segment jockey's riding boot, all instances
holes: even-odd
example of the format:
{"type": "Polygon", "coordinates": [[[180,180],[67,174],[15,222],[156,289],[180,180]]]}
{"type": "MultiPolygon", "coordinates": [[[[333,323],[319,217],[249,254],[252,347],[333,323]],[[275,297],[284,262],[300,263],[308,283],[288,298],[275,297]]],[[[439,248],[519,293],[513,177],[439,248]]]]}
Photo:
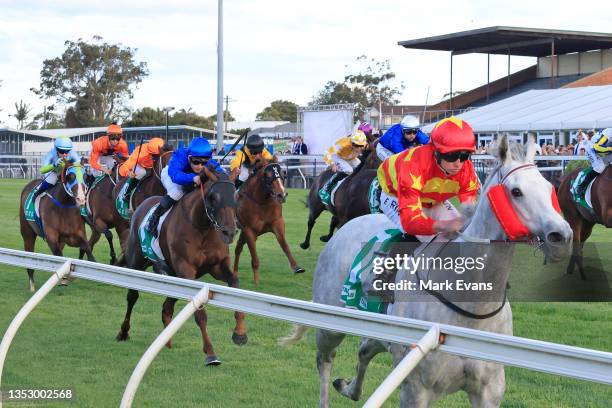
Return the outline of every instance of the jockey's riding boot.
{"type": "Polygon", "coordinates": [[[41,194],[50,188],[52,185],[45,180],[43,180],[39,186],[36,189],[32,197],[32,201],[35,201],[40,194],[41,194]]]}
{"type": "Polygon", "coordinates": [[[235,181],[235,185],[236,189],[239,189],[244,182],[238,178],[236,178],[235,181]]]}
{"type": "Polygon", "coordinates": [[[168,195],[166,195],[161,199],[159,204],[152,214],[146,227],[147,231],[157,238],[158,237],[158,233],[157,229],[160,217],[177,202],[168,195]]]}
{"type": "Polygon", "coordinates": [[[125,192],[123,199],[126,203],[129,203],[131,192],[135,189],[137,185],[139,180],[135,178],[128,178],[127,181],[128,186],[125,192]]]}
{"type": "Polygon", "coordinates": [[[324,187],[328,195],[331,195],[333,188],[337,182],[341,177],[342,172],[335,172],[330,178],[327,182],[324,187]]]}
{"type": "Polygon", "coordinates": [[[578,188],[578,197],[585,197],[586,190],[588,186],[593,179],[597,177],[598,173],[595,170],[591,169],[592,170],[588,173],[587,173],[584,179],[578,188]]]}

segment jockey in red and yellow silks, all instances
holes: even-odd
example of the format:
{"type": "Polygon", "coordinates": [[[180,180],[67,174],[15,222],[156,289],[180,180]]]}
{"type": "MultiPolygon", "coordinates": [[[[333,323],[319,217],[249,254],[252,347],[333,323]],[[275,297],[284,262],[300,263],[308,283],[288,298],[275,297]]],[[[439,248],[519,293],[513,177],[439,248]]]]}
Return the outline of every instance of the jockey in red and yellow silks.
{"type": "Polygon", "coordinates": [[[392,156],[385,160],[378,170],[378,179],[381,186],[381,210],[407,234],[419,236],[429,236],[439,232],[454,232],[462,229],[463,221],[459,213],[448,200],[456,195],[462,203],[475,202],[479,186],[478,179],[469,157],[475,150],[475,138],[471,128],[467,123],[453,116],[437,123],[431,134],[431,144],[420,146],[392,156]]]}

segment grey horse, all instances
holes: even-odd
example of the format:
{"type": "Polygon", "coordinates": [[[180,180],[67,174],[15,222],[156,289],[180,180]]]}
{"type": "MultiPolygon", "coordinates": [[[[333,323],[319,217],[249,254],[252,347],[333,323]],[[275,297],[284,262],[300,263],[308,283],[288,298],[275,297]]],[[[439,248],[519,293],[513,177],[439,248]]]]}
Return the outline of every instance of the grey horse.
{"type": "MultiPolygon", "coordinates": [[[[529,166],[535,154],[535,145],[508,145],[507,137],[502,137],[495,152],[499,163],[485,183],[481,196],[507,176],[503,184],[511,199],[512,205],[524,225],[541,240],[543,251],[548,261],[558,261],[571,252],[572,232],[566,221],[554,210],[551,200],[552,185],[544,179],[535,166],[529,166]]],[[[404,381],[401,388],[400,399],[401,407],[428,407],[444,396],[462,390],[467,393],[473,407],[499,407],[505,392],[505,378],[503,365],[445,354],[434,350],[427,355],[404,381]]],[[[363,216],[350,221],[333,236],[320,255],[313,283],[313,302],[342,307],[340,292],[350,266],[362,243],[354,237],[367,237],[394,226],[383,214],[363,216]]],[[[477,319],[460,314],[431,296],[427,301],[395,302],[387,313],[397,316],[447,324],[512,335],[512,312],[508,301],[500,309],[500,302],[460,302],[456,305],[473,314],[486,314],[499,309],[491,318],[477,319]]],[[[394,364],[398,364],[409,350],[407,345],[385,343],[365,338],[360,344],[356,377],[352,380],[336,379],[333,386],[343,395],[356,401],[360,399],[366,370],[371,359],[380,352],[389,351],[393,357],[394,364]]],[[[488,262],[481,275],[497,287],[506,287],[511,267],[510,260],[514,248],[514,244],[470,246],[466,251],[479,252],[462,255],[481,256],[485,254],[496,262],[488,262]]],[[[344,338],[344,333],[316,330],[317,364],[320,377],[320,407],[328,407],[330,377],[336,348],[344,338]]],[[[461,236],[471,239],[504,240],[505,234],[494,215],[487,199],[480,199],[473,217],[461,236]]],[[[281,344],[291,344],[303,338],[307,328],[296,325],[292,334],[281,340],[281,344]]],[[[396,275],[396,282],[417,279],[415,275],[401,269],[396,275]]],[[[432,295],[417,291],[415,295],[426,297],[432,295]]],[[[460,237],[455,242],[466,242],[460,237]]]]}

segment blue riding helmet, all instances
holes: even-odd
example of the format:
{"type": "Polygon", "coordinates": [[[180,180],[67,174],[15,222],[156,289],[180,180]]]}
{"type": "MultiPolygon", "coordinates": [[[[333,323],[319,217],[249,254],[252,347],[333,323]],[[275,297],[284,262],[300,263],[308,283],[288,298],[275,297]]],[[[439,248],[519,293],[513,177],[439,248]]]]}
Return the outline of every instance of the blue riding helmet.
{"type": "Polygon", "coordinates": [[[212,157],[212,148],[207,139],[201,137],[197,137],[192,140],[188,147],[187,152],[188,156],[209,158],[212,157]]]}
{"type": "Polygon", "coordinates": [[[68,152],[73,149],[73,145],[71,139],[70,139],[66,137],[60,137],[55,139],[54,144],[55,149],[62,152],[68,152]]]}

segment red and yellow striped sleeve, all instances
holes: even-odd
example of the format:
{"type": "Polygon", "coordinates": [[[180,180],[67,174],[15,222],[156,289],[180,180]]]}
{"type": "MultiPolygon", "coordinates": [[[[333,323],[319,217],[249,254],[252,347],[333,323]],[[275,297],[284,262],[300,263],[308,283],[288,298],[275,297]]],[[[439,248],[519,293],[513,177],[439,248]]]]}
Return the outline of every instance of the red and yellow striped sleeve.
{"type": "Polygon", "coordinates": [[[399,178],[398,182],[399,186],[398,202],[400,219],[402,227],[407,234],[416,235],[432,235],[435,233],[433,228],[434,220],[428,217],[423,213],[421,199],[424,182],[423,177],[416,162],[403,162],[399,169],[399,178]]]}

